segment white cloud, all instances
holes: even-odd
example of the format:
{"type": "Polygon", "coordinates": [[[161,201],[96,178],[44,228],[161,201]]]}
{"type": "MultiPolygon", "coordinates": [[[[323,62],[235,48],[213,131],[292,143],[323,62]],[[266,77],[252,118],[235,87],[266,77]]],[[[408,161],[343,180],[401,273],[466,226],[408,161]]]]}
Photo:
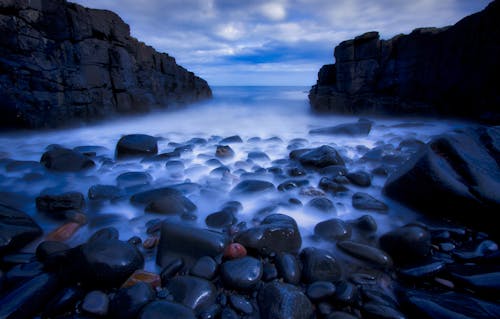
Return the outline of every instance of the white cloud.
{"type": "Polygon", "coordinates": [[[267,18],[271,20],[278,21],[283,20],[286,16],[286,10],[283,4],[275,2],[270,2],[272,3],[266,3],[261,6],[261,10],[263,15],[267,18]]]}

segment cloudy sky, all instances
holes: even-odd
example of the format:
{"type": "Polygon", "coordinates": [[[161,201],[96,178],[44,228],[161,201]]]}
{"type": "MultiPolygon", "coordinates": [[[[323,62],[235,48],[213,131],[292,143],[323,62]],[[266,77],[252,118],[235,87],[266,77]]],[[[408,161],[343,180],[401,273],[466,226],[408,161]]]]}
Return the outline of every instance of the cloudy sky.
{"type": "Polygon", "coordinates": [[[333,47],[342,41],[371,30],[378,30],[383,38],[389,38],[400,33],[407,33],[416,27],[431,26],[444,26],[453,24],[461,18],[484,8],[491,0],[140,0],[71,0],[91,8],[109,9],[119,14],[131,27],[132,35],[162,52],[166,52],[175,57],[178,63],[204,78],[212,85],[311,85],[315,83],[318,69],[324,64],[333,63],[333,47]]]}

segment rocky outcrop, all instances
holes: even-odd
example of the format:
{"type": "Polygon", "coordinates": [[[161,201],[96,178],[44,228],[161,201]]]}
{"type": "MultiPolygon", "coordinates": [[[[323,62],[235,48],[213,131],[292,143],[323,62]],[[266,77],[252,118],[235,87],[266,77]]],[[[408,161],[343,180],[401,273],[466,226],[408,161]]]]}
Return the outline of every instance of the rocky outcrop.
{"type": "Polygon", "coordinates": [[[63,0],[0,0],[0,113],[0,127],[22,127],[27,128],[52,127],[101,118],[119,113],[143,112],[155,107],[167,107],[196,101],[212,96],[207,82],[177,64],[174,58],[166,54],[157,52],[151,47],[131,37],[129,27],[120,17],[111,11],[89,9],[63,0]]]}
{"type": "Polygon", "coordinates": [[[439,114],[475,118],[481,117],[496,121],[500,120],[499,104],[500,96],[496,83],[500,68],[500,44],[498,40],[500,36],[500,1],[492,1],[485,10],[467,17],[450,27],[442,28],[423,28],[415,30],[408,35],[399,35],[389,40],[380,40],[378,32],[369,32],[350,40],[341,43],[334,49],[335,63],[323,66],[319,72],[317,84],[312,87],[309,96],[311,105],[316,111],[345,113],[390,114],[400,113],[439,114]]]}

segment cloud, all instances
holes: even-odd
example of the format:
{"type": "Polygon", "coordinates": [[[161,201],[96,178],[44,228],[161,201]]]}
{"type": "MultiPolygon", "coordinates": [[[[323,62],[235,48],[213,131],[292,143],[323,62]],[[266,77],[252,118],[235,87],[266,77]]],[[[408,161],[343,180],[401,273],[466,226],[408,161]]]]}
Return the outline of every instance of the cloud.
{"type": "Polygon", "coordinates": [[[333,47],[342,41],[371,30],[378,30],[383,38],[388,38],[400,33],[407,33],[416,27],[429,26],[443,26],[455,23],[461,18],[485,7],[490,0],[415,0],[411,1],[389,0],[265,0],[244,1],[221,0],[73,0],[88,7],[108,9],[117,12],[131,27],[132,35],[161,51],[166,52],[175,57],[178,63],[206,78],[212,84],[291,84],[312,85],[315,81],[317,71],[322,64],[333,63],[333,47]]]}

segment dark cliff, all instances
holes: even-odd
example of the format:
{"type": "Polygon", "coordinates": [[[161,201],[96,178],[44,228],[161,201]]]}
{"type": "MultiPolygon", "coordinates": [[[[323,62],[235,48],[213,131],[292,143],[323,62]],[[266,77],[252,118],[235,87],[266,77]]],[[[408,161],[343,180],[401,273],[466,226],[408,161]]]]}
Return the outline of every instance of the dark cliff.
{"type": "Polygon", "coordinates": [[[75,122],[82,122],[111,116],[115,114],[143,112],[155,107],[165,107],[188,103],[211,97],[211,90],[206,82],[177,64],[174,58],[166,54],[156,52],[153,48],[130,36],[129,26],[118,16],[110,11],[89,9],[63,0],[0,0],[0,127],[22,127],[26,128],[53,127],[75,122]]]}
{"type": "Polygon", "coordinates": [[[417,29],[407,35],[399,35],[389,40],[380,40],[378,32],[369,32],[350,40],[340,43],[335,49],[334,55],[336,64],[324,65],[318,73],[318,82],[311,90],[309,96],[311,105],[316,111],[358,114],[438,114],[478,119],[482,118],[498,122],[500,118],[500,91],[498,85],[500,70],[500,0],[489,4],[487,8],[480,12],[467,17],[450,27],[417,29]]]}

